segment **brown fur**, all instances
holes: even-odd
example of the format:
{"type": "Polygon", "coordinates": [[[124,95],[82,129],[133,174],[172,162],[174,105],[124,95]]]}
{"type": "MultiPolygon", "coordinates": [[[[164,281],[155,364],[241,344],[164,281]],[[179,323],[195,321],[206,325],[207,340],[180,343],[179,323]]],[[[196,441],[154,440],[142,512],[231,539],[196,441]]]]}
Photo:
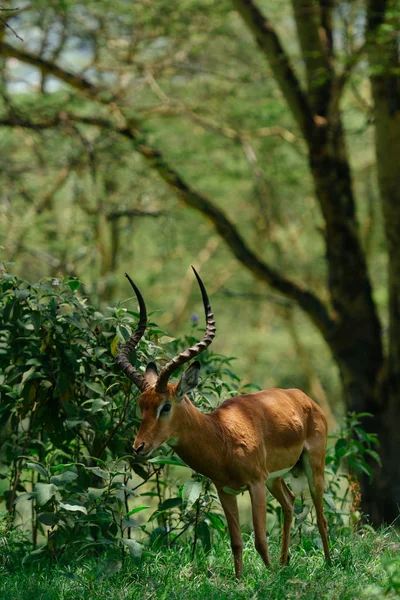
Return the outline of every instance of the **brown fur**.
{"type": "Polygon", "coordinates": [[[145,455],[171,438],[175,438],[174,450],[193,469],[210,478],[215,484],[227,519],[235,565],[236,576],[240,577],[242,570],[242,543],[236,498],[230,491],[238,492],[248,489],[251,497],[256,548],[266,565],[270,566],[266,534],[266,509],[265,484],[282,506],[284,517],[281,563],[286,565],[293,509],[294,496],[281,476],[270,478],[270,474],[285,469],[290,469],[300,462],[304,466],[317,514],[317,522],[323,543],[326,559],[330,561],[328,545],[326,521],[323,512],[324,471],[327,430],[326,418],[321,409],[307,396],[299,390],[271,389],[226,400],[213,413],[203,414],[186,397],[180,402],[177,397],[177,386],[169,383],[167,392],[161,394],[156,392],[154,387],[145,391],[139,401],[143,419],[133,447],[145,455]],[[157,416],[157,408],[167,400],[173,405],[169,414],[157,416]]]}

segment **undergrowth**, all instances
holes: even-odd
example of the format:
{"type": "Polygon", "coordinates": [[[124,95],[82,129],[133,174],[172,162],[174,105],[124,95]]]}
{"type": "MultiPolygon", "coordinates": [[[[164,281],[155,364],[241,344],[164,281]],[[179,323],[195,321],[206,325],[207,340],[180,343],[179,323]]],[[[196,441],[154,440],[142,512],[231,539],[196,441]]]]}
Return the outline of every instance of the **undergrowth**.
{"type": "Polygon", "coordinates": [[[57,564],[37,562],[21,568],[21,556],[3,548],[0,557],[0,600],[79,600],[166,599],[265,599],[305,599],[334,600],[400,598],[400,536],[392,527],[376,532],[369,528],[362,528],[356,533],[347,531],[332,541],[333,566],[329,567],[325,563],[321,549],[316,544],[311,547],[306,537],[297,545],[292,544],[290,566],[278,567],[280,537],[271,536],[269,540],[274,567],[272,571],[266,570],[254,549],[252,535],[245,537],[243,578],[239,583],[234,580],[232,556],[227,535],[217,539],[210,552],[206,553],[199,547],[192,561],[191,546],[187,544],[146,555],[136,564],[127,554],[123,563],[118,553],[79,561],[61,561],[57,564]]]}

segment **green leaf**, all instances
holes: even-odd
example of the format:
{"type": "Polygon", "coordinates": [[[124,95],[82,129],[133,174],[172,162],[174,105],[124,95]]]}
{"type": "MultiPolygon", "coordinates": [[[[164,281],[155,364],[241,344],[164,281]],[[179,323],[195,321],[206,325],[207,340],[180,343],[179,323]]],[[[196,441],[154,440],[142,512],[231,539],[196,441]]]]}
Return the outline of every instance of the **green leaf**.
{"type": "Polygon", "coordinates": [[[344,456],[346,452],[348,446],[348,442],[345,438],[341,438],[336,442],[335,447],[335,454],[337,458],[340,458],[344,456]]]}
{"type": "Polygon", "coordinates": [[[202,491],[202,486],[200,482],[192,480],[186,481],[183,487],[182,492],[182,499],[183,503],[186,507],[188,509],[195,503],[200,496],[202,491]]]}
{"type": "Polygon", "coordinates": [[[41,474],[42,475],[47,479],[48,478],[48,474],[44,467],[38,463],[32,463],[30,462],[26,464],[26,468],[30,469],[41,474]]]}
{"type": "Polygon", "coordinates": [[[332,510],[336,511],[337,509],[336,505],[330,494],[326,493],[324,493],[323,497],[325,501],[332,510]]]}
{"type": "Polygon", "coordinates": [[[67,419],[65,422],[67,429],[71,429],[85,422],[84,420],[80,419],[67,419]]]}
{"type": "Polygon", "coordinates": [[[157,512],[161,512],[167,510],[169,510],[175,507],[183,505],[182,504],[182,499],[177,497],[175,498],[170,498],[162,502],[158,507],[157,512]]]}
{"type": "Polygon", "coordinates": [[[110,403],[107,401],[105,401],[100,398],[97,398],[93,400],[90,410],[92,414],[98,412],[103,409],[103,407],[108,405],[110,403]]]}
{"type": "Polygon", "coordinates": [[[79,465],[83,466],[82,463],[68,463],[64,464],[58,465],[51,467],[51,471],[54,472],[69,470],[77,473],[77,470],[76,465],[79,465]]]}
{"type": "Polygon", "coordinates": [[[102,496],[104,492],[108,489],[107,487],[103,488],[97,488],[89,487],[88,490],[88,495],[90,500],[95,500],[102,496]]]}
{"type": "Polygon", "coordinates": [[[197,533],[198,537],[201,541],[205,550],[208,551],[211,549],[211,539],[210,532],[208,524],[204,521],[201,521],[197,527],[197,533]]]}
{"type": "Polygon", "coordinates": [[[72,512],[81,512],[85,514],[87,514],[87,509],[82,505],[78,504],[74,504],[67,502],[59,502],[59,506],[65,510],[72,512]]]}
{"type": "Polygon", "coordinates": [[[16,290],[15,292],[15,296],[20,300],[22,300],[28,298],[30,294],[30,291],[25,289],[21,290],[16,290]]]}
{"type": "Polygon", "coordinates": [[[368,449],[365,449],[365,452],[369,455],[380,465],[381,465],[381,459],[379,455],[376,451],[368,449]]]}
{"type": "Polygon", "coordinates": [[[165,336],[160,337],[158,341],[162,344],[170,343],[174,341],[175,341],[176,338],[170,337],[165,335],[165,336]]]}
{"type": "Polygon", "coordinates": [[[79,280],[80,279],[70,279],[67,283],[67,284],[73,293],[74,292],[80,287],[81,283],[79,280]]]}
{"type": "Polygon", "coordinates": [[[142,556],[143,550],[142,546],[136,540],[128,539],[122,539],[122,543],[127,547],[131,556],[136,563],[140,562],[142,556]]]}
{"type": "Polygon", "coordinates": [[[147,480],[148,476],[148,473],[141,465],[137,464],[134,463],[132,466],[133,471],[138,475],[144,480],[147,480]]]}
{"type": "Polygon", "coordinates": [[[25,566],[30,560],[40,556],[40,555],[45,553],[47,550],[47,546],[42,546],[42,547],[31,552],[24,556],[22,560],[22,566],[25,566]]]}
{"type": "Polygon", "coordinates": [[[158,508],[151,515],[148,520],[150,522],[156,519],[161,513],[172,509],[176,507],[181,507],[182,505],[182,499],[180,498],[169,498],[160,504],[158,508]]]}
{"type": "Polygon", "coordinates": [[[133,528],[140,527],[140,524],[134,519],[128,517],[123,519],[122,526],[125,528],[133,528]]]}
{"type": "Polygon", "coordinates": [[[38,522],[47,526],[55,526],[58,522],[60,517],[56,514],[51,512],[42,512],[44,513],[39,513],[37,516],[37,520],[38,522]]]}
{"type": "Polygon", "coordinates": [[[156,457],[149,459],[148,462],[153,464],[166,465],[172,465],[177,466],[188,467],[179,457],[175,456],[168,457],[160,456],[156,456],[156,457]]]}
{"type": "Polygon", "coordinates": [[[52,483],[43,483],[39,482],[35,484],[34,489],[35,498],[38,506],[43,506],[55,495],[57,491],[57,487],[52,483]]]}
{"type": "Polygon", "coordinates": [[[362,471],[370,477],[372,476],[372,469],[365,463],[357,462],[355,466],[356,466],[356,468],[362,471]]]}
{"type": "Polygon", "coordinates": [[[89,381],[85,381],[85,384],[88,388],[101,396],[103,396],[104,392],[104,388],[98,383],[89,381]]]}
{"type": "Polygon", "coordinates": [[[112,341],[110,345],[110,349],[111,355],[115,358],[117,354],[117,350],[119,342],[119,340],[118,336],[115,336],[112,341]]]}
{"type": "Polygon", "coordinates": [[[86,469],[90,471],[95,475],[103,479],[107,479],[108,481],[109,475],[108,471],[106,471],[97,466],[95,467],[86,467],[86,469]]]}
{"type": "Polygon", "coordinates": [[[126,517],[128,517],[134,514],[143,510],[151,508],[150,506],[141,506],[133,509],[126,514],[126,517]]]}
{"type": "Polygon", "coordinates": [[[118,338],[121,343],[125,343],[130,337],[130,332],[126,327],[122,325],[118,325],[116,329],[117,334],[118,338]]]}
{"type": "Polygon", "coordinates": [[[102,581],[112,576],[121,570],[122,566],[122,562],[118,560],[114,559],[107,559],[98,564],[94,571],[94,576],[97,581],[102,581]]]}
{"type": "Polygon", "coordinates": [[[224,533],[226,528],[223,519],[218,515],[214,513],[208,513],[207,516],[211,522],[213,526],[220,534],[224,533]]]}
{"type": "Polygon", "coordinates": [[[65,471],[59,475],[52,476],[50,479],[51,483],[53,483],[58,486],[63,485],[70,483],[78,478],[78,476],[75,472],[67,470],[68,471],[65,471]]]}
{"type": "Polygon", "coordinates": [[[36,366],[32,366],[28,371],[25,371],[22,377],[20,389],[22,389],[25,383],[33,374],[36,370],[36,366]]]}

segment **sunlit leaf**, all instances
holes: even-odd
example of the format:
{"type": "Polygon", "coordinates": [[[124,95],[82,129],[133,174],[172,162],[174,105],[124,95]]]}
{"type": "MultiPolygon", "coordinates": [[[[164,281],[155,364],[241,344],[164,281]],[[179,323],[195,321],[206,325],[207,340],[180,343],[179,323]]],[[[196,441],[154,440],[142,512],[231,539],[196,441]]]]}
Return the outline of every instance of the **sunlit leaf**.
{"type": "Polygon", "coordinates": [[[46,504],[50,499],[54,497],[57,491],[57,487],[52,483],[43,483],[39,482],[35,484],[34,489],[35,498],[38,506],[42,506],[46,504]]]}
{"type": "Polygon", "coordinates": [[[140,527],[140,524],[134,519],[132,519],[128,517],[123,520],[122,524],[124,528],[135,528],[140,527]]]}
{"type": "Polygon", "coordinates": [[[59,506],[65,510],[72,512],[81,512],[85,514],[87,514],[87,509],[83,506],[79,504],[75,504],[67,502],[59,502],[59,506]]]}
{"type": "Polygon", "coordinates": [[[103,479],[107,479],[109,478],[109,474],[108,471],[106,471],[97,466],[95,467],[86,467],[87,470],[92,472],[95,475],[103,479]]]}
{"type": "Polygon", "coordinates": [[[201,494],[202,490],[202,486],[201,483],[193,480],[189,480],[184,483],[182,494],[182,500],[187,509],[191,507],[197,500],[201,494]]]}
{"type": "Polygon", "coordinates": [[[30,469],[42,475],[47,479],[48,478],[48,474],[45,468],[41,465],[37,463],[32,463],[30,462],[26,464],[26,468],[30,469]]]}
{"type": "Polygon", "coordinates": [[[63,485],[70,483],[78,478],[78,474],[74,472],[68,470],[63,472],[59,475],[52,476],[50,479],[51,482],[58,486],[63,485]]]}
{"type": "Polygon", "coordinates": [[[143,549],[141,545],[137,541],[130,539],[122,539],[122,543],[127,547],[131,556],[134,560],[136,562],[140,562],[141,556],[142,558],[143,549]]]}

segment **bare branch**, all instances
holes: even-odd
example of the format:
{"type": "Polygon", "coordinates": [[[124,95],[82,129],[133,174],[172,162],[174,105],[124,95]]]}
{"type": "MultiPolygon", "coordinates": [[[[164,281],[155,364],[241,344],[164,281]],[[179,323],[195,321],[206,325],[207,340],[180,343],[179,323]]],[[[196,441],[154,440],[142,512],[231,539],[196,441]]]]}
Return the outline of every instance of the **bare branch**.
{"type": "Polygon", "coordinates": [[[339,105],[343,92],[348,81],[355,68],[356,68],[368,49],[368,43],[365,42],[349,57],[343,70],[333,81],[331,98],[330,101],[329,114],[336,114],[339,110],[339,105]]]}
{"type": "Polygon", "coordinates": [[[150,217],[157,218],[166,214],[165,211],[143,211],[136,209],[128,209],[126,210],[114,211],[106,215],[106,220],[111,221],[116,220],[123,217],[150,217]]]}
{"type": "MultiPolygon", "coordinates": [[[[73,73],[62,68],[51,62],[44,59],[37,55],[28,52],[24,50],[20,50],[4,42],[0,44],[0,54],[8,58],[15,58],[23,62],[39,69],[45,75],[51,75],[58,78],[65,83],[83,92],[87,92],[92,96],[96,96],[97,101],[102,101],[101,92],[104,95],[105,90],[95,85],[81,75],[73,73]]],[[[109,92],[107,95],[107,101],[111,100],[109,92]]]]}
{"type": "Polygon", "coordinates": [[[274,303],[280,306],[288,307],[292,307],[295,305],[289,300],[275,295],[250,292],[234,292],[226,288],[223,288],[216,293],[230,298],[243,300],[242,299],[259,302],[262,301],[266,301],[274,303]]]}

